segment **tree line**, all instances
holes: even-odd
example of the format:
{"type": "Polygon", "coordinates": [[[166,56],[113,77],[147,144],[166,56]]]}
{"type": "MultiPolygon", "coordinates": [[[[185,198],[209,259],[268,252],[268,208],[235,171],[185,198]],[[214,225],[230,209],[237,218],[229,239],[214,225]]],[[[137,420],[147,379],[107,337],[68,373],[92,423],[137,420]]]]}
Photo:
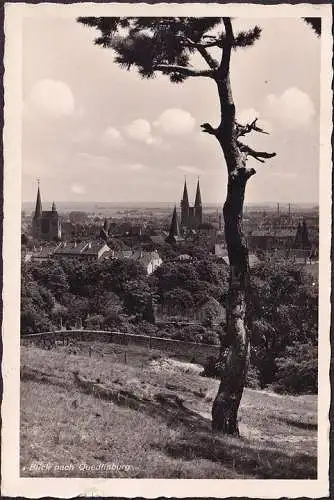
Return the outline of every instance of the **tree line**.
{"type": "MultiPolygon", "coordinates": [[[[115,329],[125,332],[160,336],[203,343],[228,345],[225,304],[228,292],[228,268],[212,256],[202,260],[182,261],[172,260],[164,262],[152,275],[148,276],[141,264],[130,259],[115,259],[92,263],[69,259],[22,263],[21,302],[21,334],[26,334],[77,326],[94,329],[115,329]]],[[[254,387],[273,387],[277,390],[286,390],[290,392],[315,392],[317,387],[318,287],[311,275],[291,262],[281,259],[274,259],[259,263],[252,271],[248,311],[252,342],[248,383],[254,387]]],[[[207,368],[209,374],[216,375],[212,359],[207,368]]]]}

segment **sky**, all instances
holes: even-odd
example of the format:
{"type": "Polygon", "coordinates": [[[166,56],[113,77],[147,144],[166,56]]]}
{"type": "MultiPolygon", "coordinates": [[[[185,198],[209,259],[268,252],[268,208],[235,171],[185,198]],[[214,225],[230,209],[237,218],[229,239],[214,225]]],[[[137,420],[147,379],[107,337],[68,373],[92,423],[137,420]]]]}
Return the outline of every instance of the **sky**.
{"type": "MultiPolygon", "coordinates": [[[[219,103],[214,83],[206,78],[192,78],[181,84],[172,84],[166,76],[159,75],[152,80],[142,80],[134,70],[126,71],[113,62],[113,51],[94,46],[93,41],[98,32],[67,18],[29,18],[23,21],[22,77],[23,108],[22,129],[22,201],[33,201],[36,197],[36,179],[40,179],[42,199],[50,201],[170,202],[179,204],[186,175],[190,200],[194,200],[196,184],[199,176],[203,203],[223,203],[226,193],[227,174],[224,160],[216,138],[200,132],[200,124],[207,121],[217,126],[219,117],[219,103]]],[[[276,18],[272,19],[234,19],[234,31],[257,24],[263,29],[261,38],[253,47],[233,52],[231,60],[231,78],[238,119],[242,122],[258,117],[258,124],[269,131],[271,135],[253,134],[244,141],[253,147],[270,152],[275,151],[278,155],[262,165],[250,157],[248,164],[258,171],[248,182],[245,201],[249,203],[275,202],[318,203],[320,70],[320,41],[308,25],[298,18],[276,18]]]]}

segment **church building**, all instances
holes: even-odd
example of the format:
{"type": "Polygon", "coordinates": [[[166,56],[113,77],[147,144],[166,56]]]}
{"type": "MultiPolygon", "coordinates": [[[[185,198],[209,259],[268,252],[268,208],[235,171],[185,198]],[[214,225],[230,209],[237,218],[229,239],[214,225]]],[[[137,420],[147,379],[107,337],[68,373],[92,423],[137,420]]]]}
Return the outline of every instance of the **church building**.
{"type": "Polygon", "coordinates": [[[183,193],[183,197],[181,201],[181,228],[194,229],[200,226],[203,223],[202,205],[200,187],[199,180],[198,180],[196,193],[194,206],[190,206],[189,201],[186,180],[185,180],[183,193]]]}
{"type": "Polygon", "coordinates": [[[56,207],[55,203],[53,201],[51,210],[45,211],[42,210],[42,205],[39,184],[38,185],[37,196],[36,201],[35,212],[33,217],[32,226],[32,235],[34,239],[40,240],[53,241],[57,241],[61,239],[61,223],[56,207]]]}

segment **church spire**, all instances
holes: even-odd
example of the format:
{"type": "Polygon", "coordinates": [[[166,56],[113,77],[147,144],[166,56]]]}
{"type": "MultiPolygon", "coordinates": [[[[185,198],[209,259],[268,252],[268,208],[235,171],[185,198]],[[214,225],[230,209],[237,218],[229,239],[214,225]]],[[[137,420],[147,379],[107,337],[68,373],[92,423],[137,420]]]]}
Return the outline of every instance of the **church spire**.
{"type": "Polygon", "coordinates": [[[166,240],[167,242],[171,243],[175,243],[176,239],[180,236],[180,232],[178,218],[177,213],[176,206],[175,204],[172,216],[171,225],[170,224],[169,234],[166,240]]]}
{"type": "Polygon", "coordinates": [[[198,180],[196,193],[195,202],[195,207],[198,207],[202,205],[201,199],[201,195],[200,188],[199,177],[198,180]]]}
{"type": "Polygon", "coordinates": [[[39,178],[37,182],[38,184],[37,196],[36,201],[35,212],[34,216],[35,218],[39,218],[42,214],[42,207],[40,191],[39,182],[40,184],[39,178]]]}
{"type": "Polygon", "coordinates": [[[174,207],[171,224],[169,234],[171,236],[179,236],[180,232],[179,230],[179,226],[176,207],[175,205],[174,207]]]}
{"type": "Polygon", "coordinates": [[[56,212],[57,210],[56,209],[56,205],[54,201],[53,200],[52,207],[52,212],[56,212]]]}
{"type": "Polygon", "coordinates": [[[187,188],[186,180],[185,178],[183,194],[182,203],[184,207],[189,206],[189,202],[187,188]]]}

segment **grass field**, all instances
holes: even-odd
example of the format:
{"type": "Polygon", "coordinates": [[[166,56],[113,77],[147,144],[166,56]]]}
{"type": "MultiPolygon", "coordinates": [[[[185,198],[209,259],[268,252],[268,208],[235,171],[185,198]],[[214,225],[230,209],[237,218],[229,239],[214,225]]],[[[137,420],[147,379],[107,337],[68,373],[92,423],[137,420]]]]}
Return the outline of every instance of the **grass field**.
{"type": "Polygon", "coordinates": [[[84,343],[67,347],[59,346],[49,351],[31,346],[21,346],[21,428],[20,433],[21,461],[21,475],[27,477],[114,477],[159,478],[266,478],[297,479],[316,478],[317,464],[317,396],[283,396],[256,390],[246,389],[240,407],[240,438],[213,435],[211,431],[210,412],[218,381],[199,376],[200,367],[168,358],[163,353],[134,346],[122,346],[95,342],[91,347],[84,343]],[[79,386],[72,372],[77,372],[83,383],[79,386]]]}

